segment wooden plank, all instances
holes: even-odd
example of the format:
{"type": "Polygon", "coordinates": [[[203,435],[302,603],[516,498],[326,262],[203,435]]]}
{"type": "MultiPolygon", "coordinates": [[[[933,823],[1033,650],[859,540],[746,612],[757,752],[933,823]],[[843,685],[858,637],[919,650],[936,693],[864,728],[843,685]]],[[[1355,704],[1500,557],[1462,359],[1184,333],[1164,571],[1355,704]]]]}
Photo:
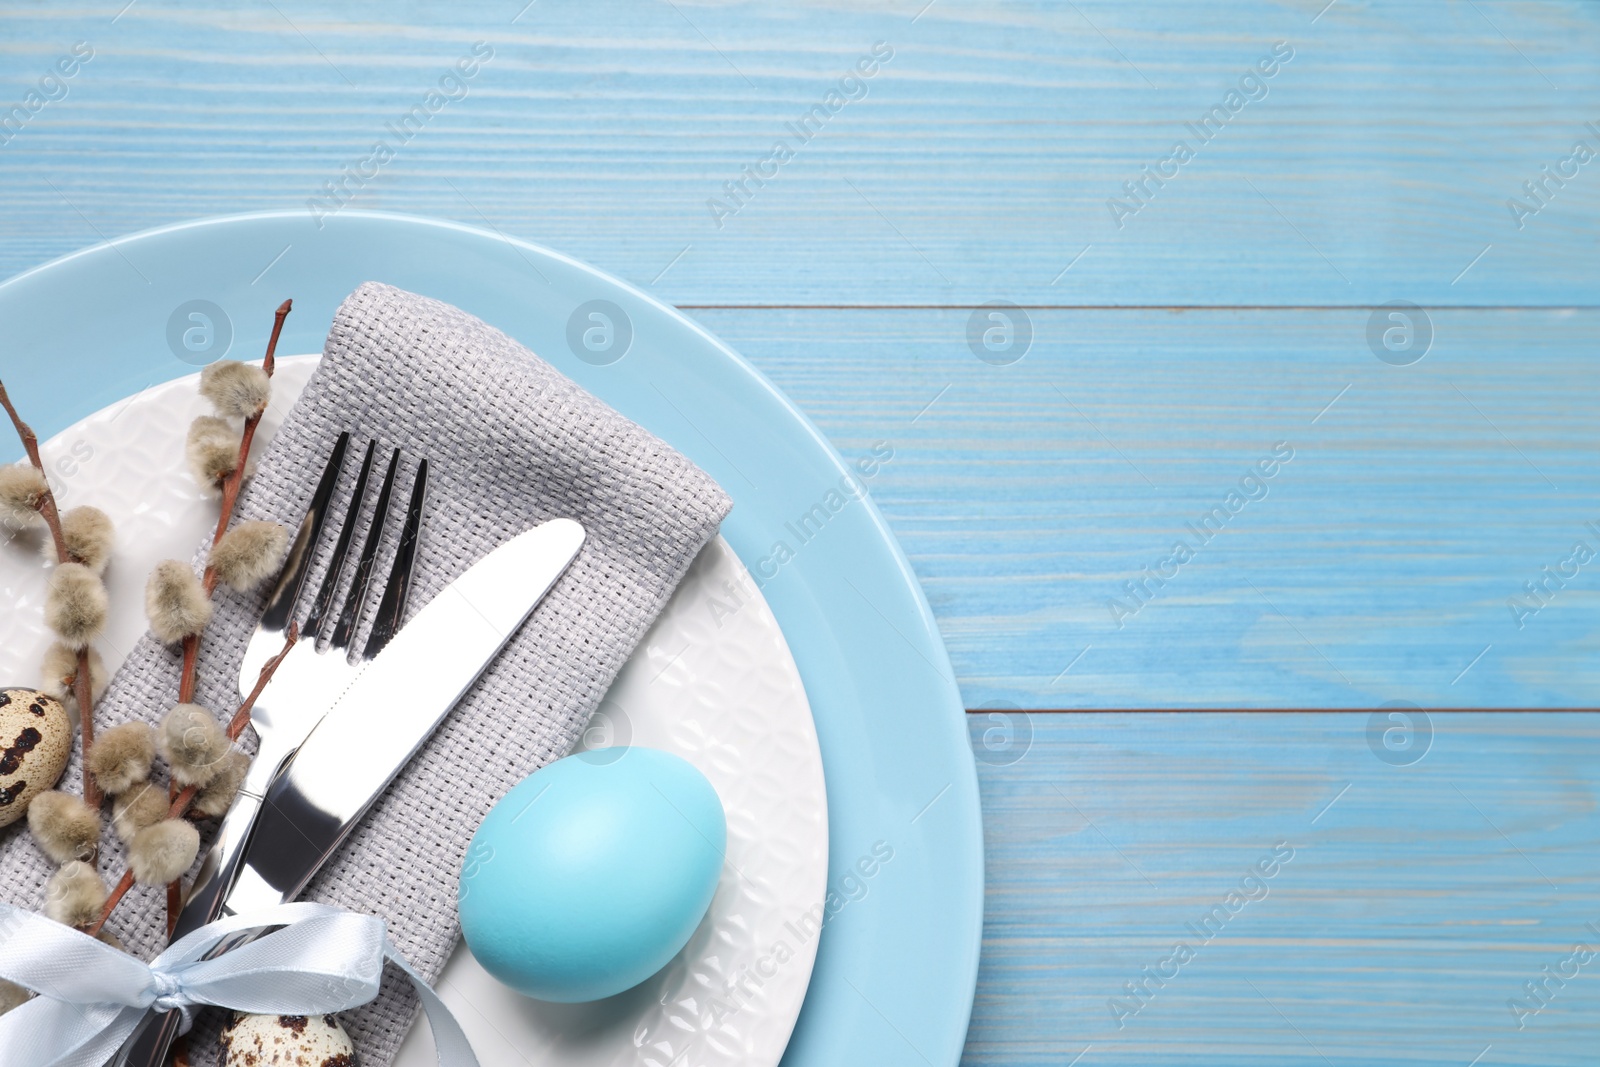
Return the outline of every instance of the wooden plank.
{"type": "Polygon", "coordinates": [[[1016,724],[969,715],[983,791],[988,872],[987,921],[977,1003],[963,1064],[1000,1066],[1173,1063],[1196,1065],[1512,1064],[1553,1065],[1592,1063],[1600,987],[1589,973],[1600,960],[1567,963],[1577,943],[1599,952],[1600,824],[1593,767],[1600,756],[1600,717],[1592,715],[1434,715],[1431,748],[1412,765],[1382,762],[1367,745],[1367,715],[1034,715],[1016,724]],[[1246,878],[1282,842],[1294,851],[1269,877],[1246,878]],[[1542,1007],[1523,985],[1545,981],[1547,965],[1566,980],[1547,984],[1542,1007]],[[1180,941],[1194,950],[1187,962],[1166,962],[1180,941]]]}
{"type": "Polygon", "coordinates": [[[1600,445],[1600,384],[1590,372],[1597,312],[1435,310],[1431,352],[1409,367],[1382,362],[1367,345],[1368,311],[1030,311],[1033,347],[1017,364],[995,367],[976,358],[966,342],[971,310],[706,310],[694,314],[763,369],[853,459],[883,441],[895,450],[869,489],[910,556],[938,617],[969,707],[1000,699],[1025,707],[1373,707],[1397,699],[1432,707],[1593,706],[1600,688],[1593,648],[1600,565],[1569,563],[1575,541],[1600,554],[1600,473],[1590,459],[1600,445]],[[1164,564],[1180,539],[1195,551],[1146,601],[1122,585],[1164,564]],[[1195,532],[1231,492],[1257,492],[1204,544],[1195,532]],[[1240,482],[1281,441],[1294,455],[1256,488],[1240,482]],[[1543,584],[1545,607],[1525,592],[1527,582],[1543,584]],[[1544,567],[1576,573],[1551,580],[1544,567]]]}
{"type": "Polygon", "coordinates": [[[1080,305],[1373,304],[1400,297],[1426,304],[1590,304],[1600,204],[1600,163],[1578,168],[1519,229],[1505,202],[1561,162],[1600,119],[1600,11],[1586,3],[1370,3],[1281,0],[1179,4],[961,4],[904,0],[873,7],[605,3],[457,4],[435,9],[364,1],[332,14],[303,2],[229,12],[136,3],[113,22],[102,10],[63,12],[37,1],[3,14],[0,84],[17,101],[77,39],[91,42],[95,57],[0,150],[0,173],[11,202],[0,272],[10,273],[102,238],[194,216],[253,208],[303,208],[330,182],[343,182],[354,205],[443,216],[545,242],[683,304],[1023,303],[1080,305]],[[881,40],[893,56],[808,141],[788,129],[881,40]],[[482,40],[494,56],[407,141],[387,131],[482,40]],[[1281,40],[1294,53],[1204,142],[1187,127],[1220,103],[1281,40]],[[1176,172],[1129,217],[1107,207],[1146,166],[1176,172]],[[1162,162],[1181,139],[1195,155],[1180,167],[1162,162]],[[758,187],[740,175],[746,164],[774,173],[758,187]],[[365,165],[385,137],[394,158],[365,165]],[[709,200],[739,207],[718,224],[709,200]],[[765,163],[781,139],[794,159],[765,163]]]}

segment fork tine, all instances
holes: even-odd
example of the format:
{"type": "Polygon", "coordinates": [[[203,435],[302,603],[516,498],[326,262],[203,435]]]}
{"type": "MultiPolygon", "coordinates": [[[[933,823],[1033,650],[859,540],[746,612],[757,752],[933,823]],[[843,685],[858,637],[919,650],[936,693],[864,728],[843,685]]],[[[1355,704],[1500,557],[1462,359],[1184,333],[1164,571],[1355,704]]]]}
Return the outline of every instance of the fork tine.
{"type": "Polygon", "coordinates": [[[323,582],[303,628],[302,635],[315,640],[319,638],[321,629],[337,592],[357,522],[363,507],[375,451],[376,441],[369,441],[351,498],[323,582]]]}
{"type": "Polygon", "coordinates": [[[397,447],[392,454],[357,566],[353,582],[342,612],[335,627],[331,641],[332,647],[343,650],[348,648],[361,613],[369,587],[375,559],[381,542],[401,454],[397,447]]]}
{"type": "Polygon", "coordinates": [[[396,557],[378,609],[374,625],[363,655],[363,659],[372,659],[384,648],[400,627],[411,582],[427,487],[428,463],[424,458],[419,463],[397,550],[396,557]]]}
{"type": "Polygon", "coordinates": [[[298,601],[315,553],[315,549],[325,523],[329,503],[344,461],[350,438],[350,433],[342,433],[337,440],[268,599],[261,621],[262,628],[281,631],[286,628],[298,601]]]}

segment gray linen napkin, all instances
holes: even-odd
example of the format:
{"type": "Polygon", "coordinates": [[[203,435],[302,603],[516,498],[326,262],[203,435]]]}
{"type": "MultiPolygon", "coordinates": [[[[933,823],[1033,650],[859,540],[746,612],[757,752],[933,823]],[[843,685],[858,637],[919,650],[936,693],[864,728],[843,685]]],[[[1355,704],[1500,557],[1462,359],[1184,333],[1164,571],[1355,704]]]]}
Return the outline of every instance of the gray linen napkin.
{"type": "MultiPolygon", "coordinates": [[[[337,434],[350,430],[354,446],[331,513],[336,528],[351,493],[359,450],[368,438],[405,451],[395,510],[400,511],[419,457],[430,460],[430,492],[408,613],[415,613],[456,576],[507,538],[548,518],[579,519],[589,536],[579,556],[493,665],[310,886],[302,897],[384,917],[397,947],[431,980],[441,971],[458,937],[455,884],[470,836],[493,803],[523,776],[568,752],[617,673],[732,504],[719,486],[689,460],[597,399],[505,335],[454,307],[377,283],[366,283],[347,298],[334,319],[320,367],[286,420],[240,499],[239,518],[298,522],[337,434]]],[[[96,714],[102,728],[134,718],[155,722],[174,701],[180,657],[146,635],[115,676],[96,714]]],[[[260,600],[223,592],[201,648],[198,700],[225,719],[237,705],[238,669],[260,600]]],[[[391,967],[377,1002],[343,1016],[366,1067],[388,1067],[416,1012],[415,998],[391,967]]],[[[39,907],[51,868],[22,827],[0,833],[0,897],[20,906],[39,907]]],[[[163,946],[165,893],[137,886],[109,924],[130,950],[148,960],[163,946]]],[[[196,1065],[220,1063],[216,1040],[223,1013],[203,1015],[190,1041],[196,1065]]],[[[122,849],[108,830],[101,868],[110,880],[126,867],[122,849]]],[[[391,528],[374,573],[386,576],[395,549],[391,528]]],[[[78,790],[82,771],[76,757],[60,788],[78,790]]],[[[310,578],[314,589],[325,568],[320,561],[310,578]]]]}

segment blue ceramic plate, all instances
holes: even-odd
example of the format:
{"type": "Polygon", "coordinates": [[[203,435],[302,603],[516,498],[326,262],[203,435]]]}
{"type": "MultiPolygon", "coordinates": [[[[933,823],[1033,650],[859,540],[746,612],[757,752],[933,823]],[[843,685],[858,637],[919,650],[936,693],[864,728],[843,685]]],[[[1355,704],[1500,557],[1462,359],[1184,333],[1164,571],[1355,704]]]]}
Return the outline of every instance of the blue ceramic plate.
{"type": "Polygon", "coordinates": [[[690,456],[720,481],[736,502],[722,533],[762,584],[803,676],[822,746],[830,814],[830,909],[810,990],[784,1062],[789,1067],[958,1063],[973,999],[982,923],[982,842],[977,781],[958,692],[936,625],[911,569],[874,505],[848,494],[850,469],[805,416],[737,354],[677,311],[611,277],[545,249],[460,225],[352,210],[317,223],[304,213],[273,213],[204,220],[143,233],[71,255],[0,284],[0,321],[7,323],[0,373],[41,436],[49,436],[97,409],[218,358],[260,358],[276,304],[294,298],[280,353],[319,352],[337,304],[362,281],[378,280],[458,305],[521,341],[609,403],[690,456]],[[809,514],[803,542],[795,524],[809,514]]]}

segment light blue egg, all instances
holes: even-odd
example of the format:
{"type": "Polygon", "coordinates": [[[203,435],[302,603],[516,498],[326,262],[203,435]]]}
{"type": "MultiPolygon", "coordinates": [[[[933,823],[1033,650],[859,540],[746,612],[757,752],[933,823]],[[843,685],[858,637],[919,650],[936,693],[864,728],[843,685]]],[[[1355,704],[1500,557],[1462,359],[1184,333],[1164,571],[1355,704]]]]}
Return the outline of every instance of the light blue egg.
{"type": "Polygon", "coordinates": [[[682,949],[707,911],[719,879],[726,842],[726,816],[713,786],[694,766],[677,756],[655,749],[632,747],[570,756],[542,768],[513,788],[486,816],[469,847],[459,886],[460,927],[474,956],[491,975],[529,997],[563,1003],[595,1000],[622,992],[654,974],[682,949]]]}

